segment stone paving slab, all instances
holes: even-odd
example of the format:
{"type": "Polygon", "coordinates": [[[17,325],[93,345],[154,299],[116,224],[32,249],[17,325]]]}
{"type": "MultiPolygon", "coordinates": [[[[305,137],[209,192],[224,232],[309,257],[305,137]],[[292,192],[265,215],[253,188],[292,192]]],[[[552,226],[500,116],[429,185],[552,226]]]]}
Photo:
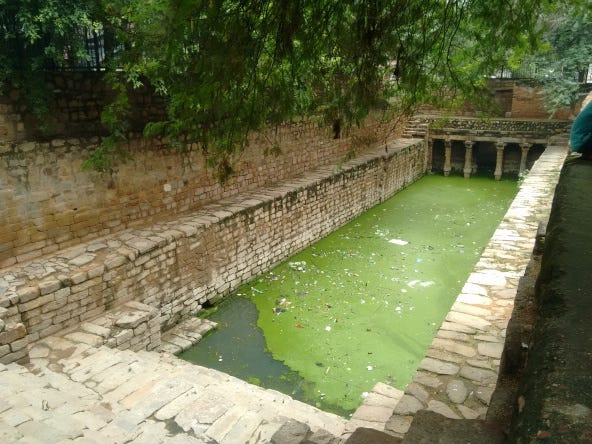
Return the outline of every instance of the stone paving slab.
{"type": "Polygon", "coordinates": [[[16,364],[2,365],[0,369],[0,394],[4,401],[0,409],[0,436],[8,442],[20,442],[175,443],[217,443],[225,444],[270,442],[272,436],[290,417],[304,423],[314,431],[324,430],[331,436],[341,436],[345,429],[346,419],[322,411],[277,392],[257,387],[223,373],[188,363],[166,353],[122,351],[105,347],[77,347],[71,339],[49,337],[31,346],[33,355],[43,355],[43,358],[33,358],[26,368],[16,364]]]}

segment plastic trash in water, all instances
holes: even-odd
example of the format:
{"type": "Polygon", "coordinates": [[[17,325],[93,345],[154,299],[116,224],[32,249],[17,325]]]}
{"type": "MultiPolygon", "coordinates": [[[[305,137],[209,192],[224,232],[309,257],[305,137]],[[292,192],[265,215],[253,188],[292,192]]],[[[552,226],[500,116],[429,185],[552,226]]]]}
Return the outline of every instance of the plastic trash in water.
{"type": "Polygon", "coordinates": [[[389,243],[402,246],[406,245],[410,242],[400,239],[392,239],[388,241],[390,242],[389,243]]]}

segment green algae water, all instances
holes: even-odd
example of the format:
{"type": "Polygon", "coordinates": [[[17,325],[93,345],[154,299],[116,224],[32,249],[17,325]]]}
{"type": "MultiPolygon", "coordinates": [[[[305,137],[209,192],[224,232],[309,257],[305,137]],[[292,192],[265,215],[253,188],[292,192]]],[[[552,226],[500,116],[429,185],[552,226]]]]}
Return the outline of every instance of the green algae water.
{"type": "Polygon", "coordinates": [[[240,289],[217,307],[209,318],[220,323],[219,328],[180,356],[194,363],[218,369],[264,387],[279,390],[293,397],[344,416],[354,411],[374,385],[380,381],[402,389],[407,384],[481,253],[517,192],[517,182],[474,177],[470,179],[458,177],[426,176],[335,232],[240,289]]]}

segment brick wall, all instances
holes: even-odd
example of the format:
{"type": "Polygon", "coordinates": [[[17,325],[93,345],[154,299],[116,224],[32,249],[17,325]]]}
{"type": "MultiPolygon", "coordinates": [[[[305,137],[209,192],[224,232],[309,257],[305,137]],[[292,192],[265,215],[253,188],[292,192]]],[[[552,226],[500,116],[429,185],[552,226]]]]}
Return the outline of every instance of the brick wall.
{"type": "MultiPolygon", "coordinates": [[[[551,118],[551,113],[545,109],[544,102],[544,97],[541,93],[541,87],[524,83],[515,82],[513,89],[510,116],[514,118],[533,118],[546,119],[551,118]]],[[[574,118],[574,111],[567,109],[561,109],[556,112],[553,118],[558,119],[570,119],[574,118]]]]}
{"type": "Polygon", "coordinates": [[[104,239],[84,244],[28,264],[13,267],[0,275],[0,304],[3,323],[11,328],[21,323],[25,326],[28,340],[34,341],[98,316],[129,301],[137,301],[158,309],[162,328],[171,327],[182,318],[197,313],[206,302],[215,300],[270,267],[316,241],[419,178],[426,170],[427,150],[422,141],[399,140],[389,144],[386,153],[384,146],[339,166],[328,166],[306,173],[301,178],[236,196],[179,217],[175,221],[155,223],[150,228],[127,230],[104,239]]]}

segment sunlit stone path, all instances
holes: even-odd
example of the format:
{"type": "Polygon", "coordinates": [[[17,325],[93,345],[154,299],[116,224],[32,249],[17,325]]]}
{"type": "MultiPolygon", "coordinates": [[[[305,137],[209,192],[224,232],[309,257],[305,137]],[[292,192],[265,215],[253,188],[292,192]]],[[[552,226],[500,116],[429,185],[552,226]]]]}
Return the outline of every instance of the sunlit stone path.
{"type": "Polygon", "coordinates": [[[6,443],[22,439],[26,442],[143,443],[250,443],[269,442],[273,434],[290,418],[309,425],[319,435],[340,436],[344,430],[346,420],[297,401],[281,393],[260,388],[218,371],[190,364],[166,353],[123,351],[58,337],[49,337],[37,342],[30,351],[31,365],[25,367],[14,364],[0,365],[0,435],[6,443]]]}

